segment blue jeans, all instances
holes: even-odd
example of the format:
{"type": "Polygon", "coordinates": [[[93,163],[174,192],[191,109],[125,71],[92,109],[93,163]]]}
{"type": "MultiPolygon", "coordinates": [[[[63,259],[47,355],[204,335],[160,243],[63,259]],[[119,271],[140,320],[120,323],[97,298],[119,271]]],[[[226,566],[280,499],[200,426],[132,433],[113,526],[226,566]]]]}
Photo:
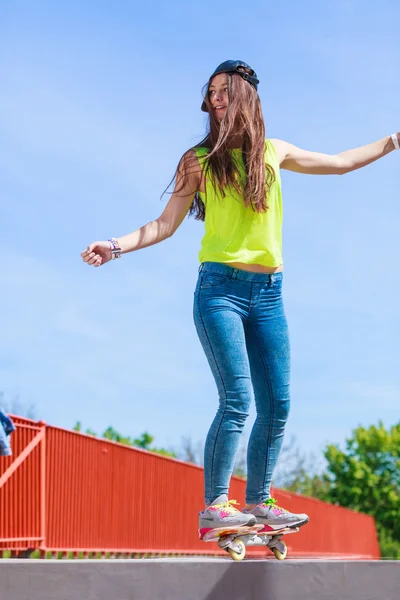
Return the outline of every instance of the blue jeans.
{"type": "Polygon", "coordinates": [[[207,262],[200,266],[194,301],[194,319],[199,338],[214,376],[219,395],[219,407],[206,439],[204,462],[205,490],[205,501],[207,506],[222,494],[227,494],[240,438],[248,414],[251,401],[254,396],[257,414],[248,443],[246,498],[247,503],[258,504],[269,498],[272,475],[282,444],[290,403],[289,387],[290,383],[290,353],[288,329],[282,301],[282,272],[271,274],[253,273],[233,268],[226,264],[207,262]]]}

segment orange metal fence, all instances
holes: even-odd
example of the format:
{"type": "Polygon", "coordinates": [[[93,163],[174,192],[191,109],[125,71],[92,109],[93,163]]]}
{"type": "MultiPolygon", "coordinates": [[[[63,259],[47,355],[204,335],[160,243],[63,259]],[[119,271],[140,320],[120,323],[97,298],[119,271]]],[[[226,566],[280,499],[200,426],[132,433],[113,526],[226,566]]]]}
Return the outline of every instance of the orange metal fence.
{"type": "Polygon", "coordinates": [[[45,477],[46,473],[45,462],[45,424],[17,417],[13,417],[17,429],[12,438],[13,446],[13,457],[0,457],[0,548],[14,549],[32,547],[40,547],[45,541],[45,526],[46,522],[45,507],[45,477]]]}
{"type": "MultiPolygon", "coordinates": [[[[41,550],[85,552],[217,554],[217,545],[201,542],[197,535],[197,513],[203,505],[203,469],[197,466],[105,440],[13,416],[17,429],[12,438],[14,457],[0,459],[0,549],[21,550],[36,548],[41,550]]],[[[380,558],[374,518],[281,490],[273,490],[278,502],[294,512],[307,512],[311,522],[298,533],[287,537],[288,549],[292,557],[313,556],[361,558],[380,558]]],[[[245,481],[233,477],[230,496],[244,503],[245,481]]],[[[265,548],[248,548],[249,555],[265,555],[265,548]]]]}

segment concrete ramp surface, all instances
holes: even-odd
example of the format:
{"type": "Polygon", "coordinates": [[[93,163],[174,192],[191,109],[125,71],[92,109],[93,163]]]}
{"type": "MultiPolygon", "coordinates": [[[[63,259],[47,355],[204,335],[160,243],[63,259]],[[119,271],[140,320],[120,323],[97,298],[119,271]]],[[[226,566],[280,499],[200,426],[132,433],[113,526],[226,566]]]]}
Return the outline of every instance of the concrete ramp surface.
{"type": "Polygon", "coordinates": [[[279,562],[275,560],[245,560],[238,564],[229,559],[204,559],[195,557],[174,559],[100,560],[0,560],[0,600],[7,600],[336,600],[400,600],[400,561],[362,561],[290,560],[279,562]]]}

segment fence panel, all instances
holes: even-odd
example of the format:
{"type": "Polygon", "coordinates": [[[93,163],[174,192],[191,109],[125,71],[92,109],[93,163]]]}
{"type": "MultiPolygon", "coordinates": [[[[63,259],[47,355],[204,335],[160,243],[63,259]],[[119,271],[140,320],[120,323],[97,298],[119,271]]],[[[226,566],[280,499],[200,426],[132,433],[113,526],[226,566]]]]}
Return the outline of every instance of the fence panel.
{"type": "Polygon", "coordinates": [[[44,424],[37,423],[29,419],[12,416],[17,429],[12,435],[12,445],[13,455],[9,457],[1,457],[0,465],[0,549],[21,550],[40,547],[44,534],[42,495],[44,480],[44,473],[42,469],[43,451],[39,442],[29,452],[29,446],[34,444],[40,435],[44,433],[44,424]],[[10,473],[15,465],[28,449],[28,454],[14,472],[10,473]]]}

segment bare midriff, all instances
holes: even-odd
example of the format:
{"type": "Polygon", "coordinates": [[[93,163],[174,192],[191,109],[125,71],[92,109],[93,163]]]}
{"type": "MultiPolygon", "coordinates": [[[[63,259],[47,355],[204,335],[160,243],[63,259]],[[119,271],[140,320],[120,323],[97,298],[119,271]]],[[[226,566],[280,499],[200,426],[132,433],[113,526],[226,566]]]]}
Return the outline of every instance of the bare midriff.
{"type": "Polygon", "coordinates": [[[238,262],[231,262],[227,263],[224,263],[234,268],[250,272],[259,273],[265,273],[270,274],[279,272],[283,271],[283,265],[275,267],[268,267],[263,265],[255,264],[246,264],[238,262]]]}

